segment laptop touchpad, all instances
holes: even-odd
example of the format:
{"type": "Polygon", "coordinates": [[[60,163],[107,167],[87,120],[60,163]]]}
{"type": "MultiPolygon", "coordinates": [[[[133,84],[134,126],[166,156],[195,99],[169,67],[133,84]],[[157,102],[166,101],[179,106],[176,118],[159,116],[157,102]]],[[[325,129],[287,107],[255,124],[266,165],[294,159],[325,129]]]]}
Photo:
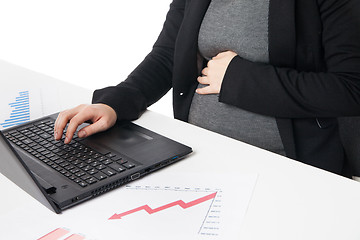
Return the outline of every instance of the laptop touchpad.
{"type": "Polygon", "coordinates": [[[143,133],[131,128],[127,126],[115,126],[109,130],[84,139],[86,143],[90,142],[92,143],[96,143],[111,149],[119,149],[124,148],[128,149],[146,141],[152,140],[153,138],[143,133]]]}

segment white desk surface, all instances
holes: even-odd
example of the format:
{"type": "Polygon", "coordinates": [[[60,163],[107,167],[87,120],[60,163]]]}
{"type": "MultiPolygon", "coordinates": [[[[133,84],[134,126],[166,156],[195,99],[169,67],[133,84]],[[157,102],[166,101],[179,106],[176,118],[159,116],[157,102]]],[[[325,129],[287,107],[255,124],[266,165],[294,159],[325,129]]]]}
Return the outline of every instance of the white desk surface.
{"type": "MultiPolygon", "coordinates": [[[[258,173],[258,178],[250,204],[243,224],[241,228],[241,239],[317,239],[337,240],[342,239],[360,239],[360,230],[358,221],[360,214],[360,183],[297,162],[199,128],[164,116],[147,110],[136,123],[192,147],[194,152],[191,156],[180,162],[163,170],[170,173],[189,172],[196,173],[205,172],[214,174],[214,177],[222,173],[233,175],[245,173],[258,173]]],[[[26,202],[35,201],[0,174],[0,184],[1,194],[0,215],[11,212],[14,208],[26,202]]],[[[91,91],[76,89],[79,94],[64,98],[64,106],[80,103],[91,96],[91,91]]],[[[35,223],[36,214],[30,208],[25,214],[33,214],[35,223]]],[[[5,62],[0,62],[0,66],[7,66],[5,62]]],[[[24,75],[30,73],[25,71],[24,75]]]]}

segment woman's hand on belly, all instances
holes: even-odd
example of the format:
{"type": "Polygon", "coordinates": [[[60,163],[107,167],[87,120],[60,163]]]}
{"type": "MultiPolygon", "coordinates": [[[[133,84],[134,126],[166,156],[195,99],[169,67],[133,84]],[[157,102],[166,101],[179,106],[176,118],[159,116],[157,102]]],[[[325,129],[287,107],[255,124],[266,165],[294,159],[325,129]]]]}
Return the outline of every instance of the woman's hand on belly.
{"type": "Polygon", "coordinates": [[[218,94],[220,91],[223,79],[228,66],[231,61],[237,54],[231,51],[225,51],[227,52],[222,52],[217,55],[210,60],[207,65],[202,71],[202,76],[197,77],[198,82],[207,86],[202,88],[198,88],[195,93],[202,94],[218,94]]]}

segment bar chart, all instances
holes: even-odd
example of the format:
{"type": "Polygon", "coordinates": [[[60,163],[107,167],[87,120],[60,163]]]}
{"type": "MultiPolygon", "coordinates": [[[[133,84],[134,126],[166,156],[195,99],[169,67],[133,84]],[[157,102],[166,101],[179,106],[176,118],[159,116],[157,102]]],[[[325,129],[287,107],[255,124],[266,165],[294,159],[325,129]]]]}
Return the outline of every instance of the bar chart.
{"type": "Polygon", "coordinates": [[[13,102],[12,102],[7,105],[10,106],[11,110],[10,114],[7,119],[4,120],[4,122],[0,123],[0,127],[2,128],[6,128],[14,126],[30,121],[30,100],[29,91],[19,91],[13,102]]]}

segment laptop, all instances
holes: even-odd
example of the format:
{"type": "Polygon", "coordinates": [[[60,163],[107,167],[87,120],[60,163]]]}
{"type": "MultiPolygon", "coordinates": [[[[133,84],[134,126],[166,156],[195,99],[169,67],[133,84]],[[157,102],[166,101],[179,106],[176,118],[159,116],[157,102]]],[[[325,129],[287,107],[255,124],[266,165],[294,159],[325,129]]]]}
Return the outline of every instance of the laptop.
{"type": "Polygon", "coordinates": [[[119,122],[113,127],[106,131],[81,139],[75,134],[71,143],[67,144],[53,139],[53,129],[57,114],[49,116],[7,129],[0,132],[0,172],[48,208],[57,213],[112,190],[176,162],[182,159],[192,152],[191,148],[130,122],[119,122]]]}

